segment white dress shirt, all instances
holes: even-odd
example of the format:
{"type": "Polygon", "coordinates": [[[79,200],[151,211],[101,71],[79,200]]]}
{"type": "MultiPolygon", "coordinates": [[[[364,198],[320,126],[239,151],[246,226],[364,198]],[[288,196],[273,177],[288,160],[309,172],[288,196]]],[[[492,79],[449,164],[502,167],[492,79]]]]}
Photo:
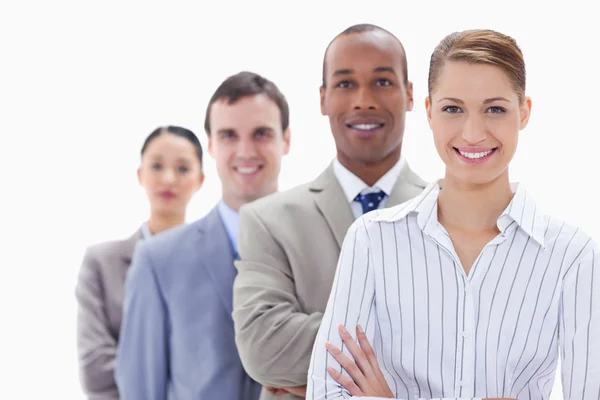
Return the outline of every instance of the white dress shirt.
{"type": "Polygon", "coordinates": [[[337,158],[334,159],[333,164],[334,173],[344,192],[349,203],[350,203],[354,217],[357,218],[363,215],[362,207],[359,202],[354,201],[357,195],[362,194],[366,194],[376,192],[380,190],[386,194],[377,209],[384,209],[387,201],[405,164],[404,158],[402,156],[397,163],[389,170],[371,187],[370,187],[357,176],[341,164],[337,158]]]}
{"type": "Polygon", "coordinates": [[[350,355],[340,339],[337,327],[343,323],[354,336],[356,324],[361,324],[374,348],[382,371],[397,399],[473,399],[501,397],[543,400],[548,399],[553,386],[559,353],[561,357],[563,397],[569,400],[600,400],[600,247],[581,230],[544,214],[521,185],[512,186],[515,194],[510,204],[498,219],[497,225],[501,233],[485,246],[467,276],[446,231],[437,220],[438,183],[433,183],[417,197],[399,206],[367,213],[352,225],[344,241],[333,287],[314,348],[308,378],[307,399],[339,399],[351,396],[328,375],[327,367],[342,368],[324,347],[327,340],[350,355]]]}

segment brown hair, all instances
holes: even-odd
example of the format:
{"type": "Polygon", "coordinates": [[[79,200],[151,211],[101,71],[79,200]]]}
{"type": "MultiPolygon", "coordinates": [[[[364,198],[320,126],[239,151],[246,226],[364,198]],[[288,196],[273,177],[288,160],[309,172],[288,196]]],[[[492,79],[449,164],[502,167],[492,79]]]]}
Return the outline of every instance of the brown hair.
{"type": "Polygon", "coordinates": [[[492,30],[468,30],[449,34],[440,42],[432,54],[430,61],[428,84],[429,96],[433,92],[442,69],[446,61],[460,61],[477,64],[487,64],[495,66],[504,71],[510,80],[521,102],[525,100],[526,78],[526,72],[524,58],[521,50],[513,38],[492,30]]]}
{"type": "Polygon", "coordinates": [[[206,134],[210,136],[211,127],[210,120],[210,113],[212,105],[219,100],[226,100],[229,105],[236,103],[239,99],[256,95],[263,94],[273,101],[279,109],[281,118],[282,131],[285,132],[289,126],[290,120],[290,114],[288,102],[283,94],[273,82],[258,74],[250,71],[242,71],[234,75],[230,76],[221,83],[210,99],[206,109],[204,126],[206,134]]]}

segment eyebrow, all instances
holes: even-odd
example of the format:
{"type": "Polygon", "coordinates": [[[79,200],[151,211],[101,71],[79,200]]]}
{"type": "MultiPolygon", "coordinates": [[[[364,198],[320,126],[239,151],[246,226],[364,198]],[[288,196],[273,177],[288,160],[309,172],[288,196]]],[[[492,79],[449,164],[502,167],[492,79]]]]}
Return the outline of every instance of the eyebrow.
{"type": "MultiPolygon", "coordinates": [[[[502,101],[509,102],[511,101],[503,97],[494,97],[492,98],[484,99],[483,104],[488,104],[497,101],[502,101]]],[[[456,98],[449,97],[445,97],[441,99],[437,102],[441,102],[445,100],[453,102],[460,104],[464,104],[464,101],[461,100],[456,98]]]]}
{"type": "Polygon", "coordinates": [[[272,132],[274,131],[274,129],[268,126],[258,126],[253,129],[253,132],[262,131],[260,130],[272,132]]]}
{"type": "MultiPolygon", "coordinates": [[[[268,126],[264,125],[260,125],[252,129],[253,134],[254,133],[262,130],[272,132],[274,131],[274,129],[268,126]]],[[[217,131],[218,136],[219,135],[226,134],[237,134],[236,130],[232,128],[224,128],[217,131]]]]}
{"type": "MultiPolygon", "coordinates": [[[[373,72],[384,72],[395,73],[395,69],[389,66],[381,66],[373,69],[373,72]]],[[[333,74],[333,76],[344,75],[348,75],[354,73],[354,70],[350,69],[339,69],[341,70],[336,70],[333,74]]]]}

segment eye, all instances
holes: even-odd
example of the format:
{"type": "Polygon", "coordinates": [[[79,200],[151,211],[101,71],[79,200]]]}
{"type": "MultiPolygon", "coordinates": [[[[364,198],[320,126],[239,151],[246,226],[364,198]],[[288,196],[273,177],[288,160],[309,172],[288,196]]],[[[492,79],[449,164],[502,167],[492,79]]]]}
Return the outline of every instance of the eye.
{"type": "Polygon", "coordinates": [[[190,169],[186,166],[181,166],[177,168],[180,173],[184,173],[184,174],[188,172],[189,170],[190,169]]]}
{"type": "Polygon", "coordinates": [[[336,87],[339,88],[349,88],[351,86],[351,82],[347,80],[343,80],[336,84],[336,87]]]}
{"type": "Polygon", "coordinates": [[[492,106],[494,107],[489,107],[487,110],[487,112],[489,112],[493,114],[502,114],[506,112],[506,109],[496,106],[492,106]]]}
{"type": "Polygon", "coordinates": [[[380,79],[377,79],[376,84],[379,86],[385,87],[393,85],[391,84],[393,83],[389,80],[384,78],[380,79]]]}
{"type": "Polygon", "coordinates": [[[220,135],[222,139],[227,140],[231,140],[236,138],[236,136],[235,132],[229,131],[228,132],[224,132],[220,135]]]}
{"type": "Polygon", "coordinates": [[[453,114],[462,113],[462,110],[457,106],[446,106],[442,108],[442,111],[448,113],[453,114]]]}
{"type": "Polygon", "coordinates": [[[264,138],[269,136],[269,132],[265,129],[261,129],[256,131],[255,136],[259,138],[264,138]]]}
{"type": "Polygon", "coordinates": [[[155,170],[160,170],[162,168],[162,164],[158,163],[153,163],[151,166],[152,169],[155,170]]]}

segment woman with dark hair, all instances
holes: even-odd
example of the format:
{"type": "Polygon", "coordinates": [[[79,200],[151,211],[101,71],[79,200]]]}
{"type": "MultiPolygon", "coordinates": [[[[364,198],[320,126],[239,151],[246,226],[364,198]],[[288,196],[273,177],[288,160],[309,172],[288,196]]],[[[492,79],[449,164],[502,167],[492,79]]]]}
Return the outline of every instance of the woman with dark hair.
{"type": "Polygon", "coordinates": [[[125,277],[137,242],[185,222],[186,210],[190,199],[203,183],[204,175],[202,171],[202,147],[196,135],[188,129],[175,126],[158,127],[146,139],[141,150],[141,164],[137,172],[140,185],[145,189],[150,205],[150,214],[148,219],[129,239],[106,242],[89,247],[84,256],[77,283],[76,296],[78,302],[77,331],[78,355],[82,388],[89,399],[104,400],[119,398],[114,376],[114,363],[122,315],[125,277]]]}

